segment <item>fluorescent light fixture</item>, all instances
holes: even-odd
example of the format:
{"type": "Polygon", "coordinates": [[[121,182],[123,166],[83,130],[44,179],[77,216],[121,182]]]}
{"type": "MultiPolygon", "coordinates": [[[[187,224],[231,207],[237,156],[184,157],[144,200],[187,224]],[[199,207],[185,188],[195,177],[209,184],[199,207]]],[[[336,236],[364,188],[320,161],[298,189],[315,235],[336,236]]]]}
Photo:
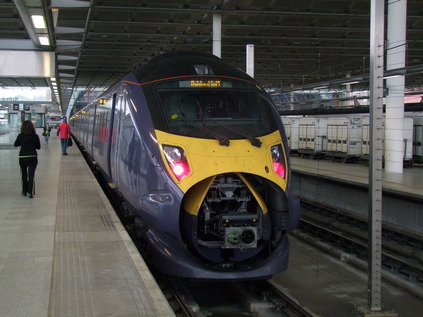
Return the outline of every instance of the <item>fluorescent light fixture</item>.
{"type": "Polygon", "coordinates": [[[389,76],[384,76],[383,79],[387,79],[399,77],[404,76],[402,75],[391,75],[389,76]]]}
{"type": "Polygon", "coordinates": [[[44,29],[46,28],[46,24],[43,15],[32,15],[31,17],[35,28],[38,29],[44,29]]]}
{"type": "Polygon", "coordinates": [[[352,82],[347,82],[340,84],[343,85],[347,85],[360,83],[360,81],[350,81],[352,82]]]}
{"type": "Polygon", "coordinates": [[[40,42],[41,45],[45,46],[49,46],[50,44],[49,40],[47,36],[43,35],[44,36],[39,36],[38,38],[40,42]]]}

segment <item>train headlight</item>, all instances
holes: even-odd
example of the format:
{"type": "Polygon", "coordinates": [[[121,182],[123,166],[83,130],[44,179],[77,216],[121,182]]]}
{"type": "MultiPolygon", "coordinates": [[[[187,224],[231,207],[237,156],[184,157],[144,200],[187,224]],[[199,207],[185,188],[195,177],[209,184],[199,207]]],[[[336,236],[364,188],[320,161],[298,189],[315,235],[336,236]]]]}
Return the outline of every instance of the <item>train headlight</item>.
{"type": "Polygon", "coordinates": [[[285,179],[286,175],[285,161],[282,149],[282,147],[279,143],[279,145],[272,146],[270,150],[272,159],[273,167],[274,172],[275,172],[280,176],[285,179]]]}
{"type": "Polygon", "coordinates": [[[163,145],[164,154],[166,158],[167,162],[171,169],[174,175],[179,181],[188,176],[191,172],[185,153],[183,149],[177,146],[163,145]]]}

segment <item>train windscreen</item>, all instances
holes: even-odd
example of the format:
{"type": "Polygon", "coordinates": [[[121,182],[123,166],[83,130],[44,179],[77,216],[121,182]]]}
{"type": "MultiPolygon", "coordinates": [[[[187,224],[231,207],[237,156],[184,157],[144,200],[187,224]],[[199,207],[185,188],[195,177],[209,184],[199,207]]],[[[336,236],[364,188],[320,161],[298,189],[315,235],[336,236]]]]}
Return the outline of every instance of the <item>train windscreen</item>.
{"type": "Polygon", "coordinates": [[[270,102],[257,87],[249,83],[215,78],[211,79],[204,79],[180,80],[164,83],[156,86],[165,119],[167,129],[169,133],[193,137],[208,138],[215,137],[214,132],[218,131],[219,135],[229,139],[241,139],[247,137],[256,137],[265,135],[277,131],[277,126],[270,102]]]}

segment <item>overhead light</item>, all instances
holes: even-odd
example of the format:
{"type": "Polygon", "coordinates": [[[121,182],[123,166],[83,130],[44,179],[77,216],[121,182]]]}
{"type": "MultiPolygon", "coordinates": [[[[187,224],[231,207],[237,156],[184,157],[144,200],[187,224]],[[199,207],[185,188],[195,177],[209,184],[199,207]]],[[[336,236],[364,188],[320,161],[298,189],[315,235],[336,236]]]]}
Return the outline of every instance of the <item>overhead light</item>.
{"type": "Polygon", "coordinates": [[[31,17],[35,28],[38,29],[44,29],[46,28],[46,24],[43,15],[32,15],[31,17]]]}
{"type": "Polygon", "coordinates": [[[47,36],[43,35],[44,36],[39,36],[38,38],[40,42],[41,45],[45,46],[49,46],[50,44],[49,40],[47,36]]]}
{"type": "Polygon", "coordinates": [[[387,79],[399,77],[400,77],[404,75],[397,75],[399,74],[395,75],[384,76],[383,79],[387,79]]]}
{"type": "Polygon", "coordinates": [[[352,82],[347,82],[340,84],[343,85],[347,85],[360,83],[360,81],[350,81],[352,82]]]}

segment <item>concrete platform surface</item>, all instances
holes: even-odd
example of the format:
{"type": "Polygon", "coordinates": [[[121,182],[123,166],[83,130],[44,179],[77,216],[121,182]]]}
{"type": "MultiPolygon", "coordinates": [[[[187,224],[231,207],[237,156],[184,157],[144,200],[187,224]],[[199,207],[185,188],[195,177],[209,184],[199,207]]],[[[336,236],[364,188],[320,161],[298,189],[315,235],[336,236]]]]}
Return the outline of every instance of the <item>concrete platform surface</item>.
{"type": "Polygon", "coordinates": [[[41,149],[38,153],[39,161],[35,176],[35,195],[33,199],[21,195],[18,150],[12,146],[17,133],[2,134],[0,138],[0,317],[88,316],[175,316],[164,296],[114,212],[108,201],[77,148],[73,146],[68,149],[69,156],[61,156],[60,141],[53,132],[49,144],[45,144],[39,128],[38,133],[41,139],[41,149]]]}

